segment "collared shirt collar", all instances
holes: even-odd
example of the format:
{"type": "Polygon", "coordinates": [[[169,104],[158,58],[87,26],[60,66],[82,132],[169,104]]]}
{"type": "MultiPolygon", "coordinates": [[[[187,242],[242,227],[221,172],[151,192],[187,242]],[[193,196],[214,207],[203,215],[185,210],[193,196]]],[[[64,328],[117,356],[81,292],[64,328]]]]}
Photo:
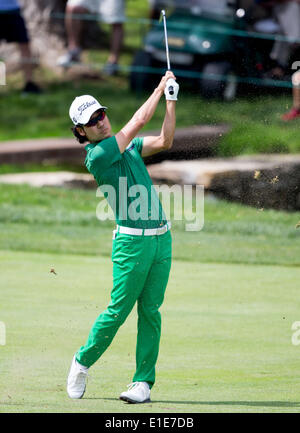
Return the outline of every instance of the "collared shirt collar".
{"type": "MultiPolygon", "coordinates": [[[[101,142],[102,141],[104,140],[99,140],[101,141],[92,142],[88,143],[85,147],[86,152],[87,151],[91,149],[101,142]]],[[[110,136],[111,137],[106,137],[108,138],[112,137],[110,136]]]]}
{"type": "Polygon", "coordinates": [[[85,150],[87,151],[93,148],[98,143],[89,143],[85,146],[85,150]]]}

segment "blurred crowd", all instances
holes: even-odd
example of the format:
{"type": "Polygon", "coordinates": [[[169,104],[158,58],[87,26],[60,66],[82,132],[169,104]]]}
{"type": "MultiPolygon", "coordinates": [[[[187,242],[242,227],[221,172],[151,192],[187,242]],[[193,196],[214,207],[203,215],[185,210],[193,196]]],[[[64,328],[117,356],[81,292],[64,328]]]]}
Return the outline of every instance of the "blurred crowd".
{"type": "MultiPolygon", "coordinates": [[[[300,44],[294,40],[300,40],[300,0],[185,0],[143,0],[148,1],[149,11],[148,18],[155,20],[159,19],[162,8],[184,8],[192,10],[200,9],[225,13],[228,8],[236,8],[236,10],[244,10],[248,25],[248,29],[256,32],[282,35],[291,40],[275,40],[269,54],[271,62],[271,67],[266,76],[273,79],[282,79],[287,76],[291,77],[293,85],[293,108],[283,116],[283,120],[290,120],[300,116],[300,71],[292,74],[290,60],[300,44]]],[[[66,52],[57,59],[57,65],[63,68],[70,68],[73,64],[81,61],[82,49],[82,33],[85,14],[95,14],[98,20],[111,25],[110,50],[109,55],[103,69],[103,74],[114,75],[118,73],[119,60],[124,40],[124,24],[126,20],[126,0],[67,0],[65,6],[66,52]]],[[[33,77],[34,69],[31,61],[32,55],[30,40],[20,4],[18,0],[0,0],[0,40],[17,43],[22,61],[24,80],[23,93],[40,93],[41,89],[35,82],[33,77]]],[[[99,41],[99,48],[101,51],[101,41],[99,41]]]]}

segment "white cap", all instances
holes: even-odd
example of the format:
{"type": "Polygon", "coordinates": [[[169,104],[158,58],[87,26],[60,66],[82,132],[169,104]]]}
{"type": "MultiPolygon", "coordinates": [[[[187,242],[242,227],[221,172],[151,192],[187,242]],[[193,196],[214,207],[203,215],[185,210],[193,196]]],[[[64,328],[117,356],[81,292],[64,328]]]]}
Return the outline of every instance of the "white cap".
{"type": "Polygon", "coordinates": [[[72,121],[75,125],[81,124],[85,125],[89,120],[92,114],[96,111],[102,108],[106,109],[107,107],[101,105],[95,98],[90,95],[81,95],[83,96],[76,97],[72,103],[69,110],[69,114],[72,121]]]}

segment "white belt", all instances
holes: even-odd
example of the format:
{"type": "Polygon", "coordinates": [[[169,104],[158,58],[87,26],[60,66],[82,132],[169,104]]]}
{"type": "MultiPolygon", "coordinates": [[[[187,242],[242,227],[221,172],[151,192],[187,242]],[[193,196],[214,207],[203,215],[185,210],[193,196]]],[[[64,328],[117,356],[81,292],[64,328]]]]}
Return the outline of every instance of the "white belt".
{"type": "Polygon", "coordinates": [[[171,222],[168,222],[168,223],[161,227],[152,229],[140,229],[121,226],[117,225],[117,227],[115,231],[114,229],[114,234],[118,232],[124,234],[142,236],[142,235],[146,236],[161,235],[167,232],[171,227],[171,222]]]}

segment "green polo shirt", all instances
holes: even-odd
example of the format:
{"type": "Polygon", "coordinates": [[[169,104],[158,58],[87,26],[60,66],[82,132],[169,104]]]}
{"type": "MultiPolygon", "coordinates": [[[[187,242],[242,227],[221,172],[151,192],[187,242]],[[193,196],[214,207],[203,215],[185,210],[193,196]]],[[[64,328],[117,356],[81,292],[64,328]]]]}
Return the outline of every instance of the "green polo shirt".
{"type": "Polygon", "coordinates": [[[165,225],[167,221],[158,196],[141,155],[143,143],[143,138],[134,138],[123,153],[120,152],[115,136],[103,140],[98,143],[91,143],[85,146],[87,152],[85,163],[88,170],[94,177],[112,209],[114,213],[117,224],[128,227],[137,228],[156,228],[165,225]]]}

